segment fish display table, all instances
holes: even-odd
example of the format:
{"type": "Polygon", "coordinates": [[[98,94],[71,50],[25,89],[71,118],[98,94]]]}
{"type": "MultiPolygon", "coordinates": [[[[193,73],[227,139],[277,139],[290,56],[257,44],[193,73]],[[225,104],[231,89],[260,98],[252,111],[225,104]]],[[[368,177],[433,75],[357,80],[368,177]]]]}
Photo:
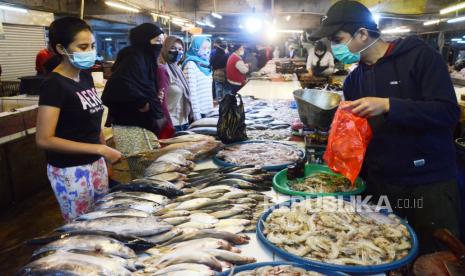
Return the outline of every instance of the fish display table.
{"type": "Polygon", "coordinates": [[[257,80],[251,80],[238,92],[244,96],[253,96],[257,98],[264,99],[293,99],[293,93],[294,91],[302,88],[300,83],[297,79],[297,76],[291,81],[283,81],[257,80]]]}

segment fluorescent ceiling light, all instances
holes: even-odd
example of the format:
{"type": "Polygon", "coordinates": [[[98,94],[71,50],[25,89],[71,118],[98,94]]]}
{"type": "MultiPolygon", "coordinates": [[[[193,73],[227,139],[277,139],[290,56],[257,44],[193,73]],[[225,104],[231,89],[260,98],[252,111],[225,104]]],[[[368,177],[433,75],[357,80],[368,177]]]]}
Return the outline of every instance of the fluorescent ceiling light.
{"type": "Polygon", "coordinates": [[[173,24],[181,27],[184,27],[184,23],[180,22],[172,21],[173,24]]]}
{"type": "Polygon", "coordinates": [[[202,26],[206,26],[206,23],[205,23],[201,21],[196,21],[196,24],[202,26]]]}
{"type": "Polygon", "coordinates": [[[262,27],[262,22],[258,19],[254,17],[251,17],[247,19],[245,23],[247,30],[251,33],[255,33],[261,29],[262,27]]]}
{"type": "Polygon", "coordinates": [[[173,17],[172,19],[173,21],[182,22],[186,22],[189,20],[182,18],[173,17]]]}
{"type": "Polygon", "coordinates": [[[170,16],[166,15],[159,14],[153,13],[151,13],[153,17],[158,17],[166,19],[170,19],[170,16]]]}
{"type": "Polygon", "coordinates": [[[215,12],[212,12],[211,15],[216,18],[221,19],[222,19],[222,15],[219,14],[215,12]]]}
{"type": "Polygon", "coordinates": [[[18,12],[22,13],[26,13],[28,12],[27,9],[19,8],[13,6],[5,5],[0,5],[0,10],[5,10],[18,12]]]}
{"type": "Polygon", "coordinates": [[[277,30],[277,32],[282,33],[303,33],[303,30],[277,30]]]}
{"type": "Polygon", "coordinates": [[[289,16],[286,16],[286,21],[290,21],[291,17],[291,15],[287,15],[289,16]]]}
{"type": "Polygon", "coordinates": [[[112,38],[110,37],[108,37],[103,40],[107,41],[112,41],[112,38]]]}
{"type": "Polygon", "coordinates": [[[465,8],[465,2],[461,2],[463,3],[460,3],[456,5],[440,10],[440,14],[445,14],[453,12],[458,10],[463,9],[465,8]]]}
{"type": "Polygon", "coordinates": [[[212,24],[207,22],[207,23],[204,24],[207,26],[213,28],[215,28],[215,25],[212,24]]]}
{"type": "Polygon", "coordinates": [[[407,33],[411,31],[410,29],[406,28],[401,28],[397,27],[397,28],[390,29],[386,29],[381,31],[382,34],[390,34],[403,33],[407,33]]]}
{"type": "Polygon", "coordinates": [[[220,40],[224,40],[224,37],[219,37],[220,40]]]}
{"type": "Polygon", "coordinates": [[[110,1],[105,1],[105,4],[112,7],[116,8],[133,12],[137,13],[141,10],[135,8],[121,3],[110,1]]]}
{"type": "Polygon", "coordinates": [[[5,10],[17,12],[23,13],[27,13],[28,12],[27,9],[19,8],[13,6],[5,5],[0,5],[0,10],[5,10]]]}
{"type": "Polygon", "coordinates": [[[435,19],[437,20],[432,20],[424,22],[423,25],[426,26],[439,24],[441,21],[440,19],[435,19]]]}
{"type": "Polygon", "coordinates": [[[461,44],[465,44],[465,41],[463,40],[459,40],[461,41],[457,41],[457,43],[461,44]]]}
{"type": "Polygon", "coordinates": [[[453,18],[448,20],[447,23],[454,23],[458,22],[465,21],[465,17],[456,17],[458,18],[453,18]]]}
{"type": "Polygon", "coordinates": [[[459,38],[452,38],[451,41],[458,42],[456,41],[460,41],[463,39],[459,38]]]}

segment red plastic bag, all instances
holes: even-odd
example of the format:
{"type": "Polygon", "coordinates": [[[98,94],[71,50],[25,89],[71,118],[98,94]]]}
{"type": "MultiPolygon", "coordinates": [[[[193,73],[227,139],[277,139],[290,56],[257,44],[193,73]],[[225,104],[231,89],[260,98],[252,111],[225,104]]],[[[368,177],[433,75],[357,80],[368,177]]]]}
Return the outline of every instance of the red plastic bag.
{"type": "Polygon", "coordinates": [[[333,120],[326,150],[323,157],[328,166],[333,172],[340,173],[351,181],[353,185],[360,172],[363,162],[367,147],[372,137],[372,131],[367,119],[352,114],[351,110],[343,109],[350,103],[346,101],[341,102],[333,120]]]}

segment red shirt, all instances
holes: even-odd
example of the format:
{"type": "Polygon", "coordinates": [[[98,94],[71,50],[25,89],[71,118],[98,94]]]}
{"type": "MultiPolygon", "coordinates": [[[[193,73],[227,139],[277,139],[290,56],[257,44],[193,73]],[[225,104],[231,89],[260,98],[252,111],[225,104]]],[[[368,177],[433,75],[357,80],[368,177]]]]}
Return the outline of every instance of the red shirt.
{"type": "Polygon", "coordinates": [[[52,57],[54,56],[54,53],[49,51],[45,48],[41,50],[40,50],[37,55],[36,58],[36,68],[37,74],[41,75],[46,73],[44,68],[44,64],[52,57]]]}
{"type": "Polygon", "coordinates": [[[388,49],[387,49],[385,54],[384,57],[386,57],[390,55],[393,51],[396,45],[393,43],[389,43],[388,49]]]}
{"type": "Polygon", "coordinates": [[[246,79],[246,75],[241,73],[236,67],[236,63],[242,59],[237,54],[233,53],[229,57],[227,62],[226,69],[227,80],[231,81],[235,83],[245,84],[246,79]]]}

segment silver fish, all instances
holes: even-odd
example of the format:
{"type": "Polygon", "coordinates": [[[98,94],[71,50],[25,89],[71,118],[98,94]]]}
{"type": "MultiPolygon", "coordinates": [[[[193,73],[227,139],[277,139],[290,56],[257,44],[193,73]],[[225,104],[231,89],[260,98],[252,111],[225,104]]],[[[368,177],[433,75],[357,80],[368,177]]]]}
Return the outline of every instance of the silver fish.
{"type": "Polygon", "coordinates": [[[184,135],[167,139],[159,139],[160,143],[165,144],[172,144],[188,142],[198,142],[208,140],[214,140],[214,138],[213,137],[199,134],[192,134],[188,135],[184,135]]]}
{"type": "Polygon", "coordinates": [[[188,217],[174,217],[170,218],[166,218],[162,220],[174,226],[185,223],[186,222],[190,221],[190,218],[188,217]]]}
{"type": "Polygon", "coordinates": [[[220,231],[211,229],[204,229],[196,231],[189,233],[184,233],[163,244],[163,245],[167,245],[180,242],[197,239],[206,238],[211,238],[222,239],[227,241],[233,244],[244,244],[248,243],[249,237],[242,235],[233,234],[229,232],[220,231]]]}
{"type": "Polygon", "coordinates": [[[135,252],[131,249],[119,241],[115,239],[109,237],[93,235],[76,235],[57,240],[46,245],[34,251],[33,256],[41,254],[48,251],[61,250],[65,251],[74,250],[88,251],[91,252],[97,251],[106,254],[117,256],[128,259],[129,258],[135,258],[136,256],[135,252]]]}
{"type": "Polygon", "coordinates": [[[171,211],[167,212],[159,217],[163,219],[167,218],[176,217],[180,217],[189,216],[190,214],[190,212],[185,210],[179,210],[175,211],[171,211]]]}
{"type": "Polygon", "coordinates": [[[182,242],[171,245],[168,247],[172,250],[177,250],[183,248],[187,248],[190,250],[216,249],[232,250],[231,249],[232,247],[230,243],[226,241],[221,239],[209,238],[201,238],[203,239],[199,239],[182,242]]]}
{"type": "Polygon", "coordinates": [[[59,275],[105,275],[126,276],[130,276],[132,273],[116,261],[110,259],[87,255],[67,252],[62,252],[47,256],[34,261],[28,264],[22,268],[18,275],[47,275],[51,273],[59,275]]]}
{"type": "Polygon", "coordinates": [[[243,264],[252,263],[256,262],[256,259],[252,257],[243,256],[243,255],[224,250],[214,249],[206,249],[204,251],[212,255],[218,259],[221,260],[226,261],[230,263],[239,265],[243,264]]]}
{"type": "Polygon", "coordinates": [[[145,171],[144,174],[146,177],[150,176],[167,172],[173,172],[178,171],[182,168],[180,167],[182,166],[168,162],[154,162],[148,166],[145,171]]]}
{"type": "Polygon", "coordinates": [[[157,180],[169,181],[171,182],[179,180],[186,180],[187,178],[188,177],[184,174],[177,172],[166,172],[168,173],[156,174],[146,178],[157,180]]]}
{"type": "Polygon", "coordinates": [[[214,270],[221,271],[221,265],[217,259],[211,255],[207,253],[201,252],[203,251],[193,252],[184,250],[180,250],[165,255],[156,261],[156,267],[163,268],[174,264],[185,263],[192,263],[203,264],[208,266],[214,270]]]}
{"type": "MultiPolygon", "coordinates": [[[[216,273],[207,266],[206,265],[190,263],[180,263],[182,264],[177,264],[169,266],[159,270],[154,271],[151,275],[156,276],[161,276],[172,275],[172,273],[177,272],[195,271],[196,272],[205,273],[205,275],[215,275],[216,273]]],[[[189,273],[187,274],[182,274],[185,275],[193,275],[189,273]]]]}
{"type": "Polygon", "coordinates": [[[154,235],[168,231],[173,228],[173,226],[162,221],[159,218],[153,217],[142,218],[138,217],[108,217],[104,218],[101,218],[89,221],[78,221],[69,223],[59,228],[58,231],[70,232],[75,231],[81,231],[85,230],[90,231],[104,231],[111,232],[122,235],[137,236],[149,236],[154,235]]]}
{"type": "Polygon", "coordinates": [[[245,210],[246,209],[238,208],[233,208],[231,209],[223,210],[212,213],[211,215],[218,219],[221,219],[231,217],[244,212],[245,210]]]}
{"type": "Polygon", "coordinates": [[[109,209],[99,210],[95,211],[84,214],[78,217],[77,220],[92,220],[104,217],[124,216],[137,217],[146,217],[150,216],[150,214],[146,212],[140,210],[127,208],[111,208],[113,209],[109,209]]]}
{"type": "Polygon", "coordinates": [[[115,192],[108,194],[101,199],[101,201],[105,201],[110,200],[116,198],[138,198],[147,200],[152,201],[161,205],[166,205],[169,201],[169,199],[165,196],[164,196],[157,194],[141,192],[128,192],[118,191],[120,192],[115,192]]]}
{"type": "Polygon", "coordinates": [[[207,206],[210,201],[212,201],[212,199],[208,198],[197,198],[195,199],[194,199],[183,202],[174,208],[176,210],[193,210],[198,209],[204,206],[207,206]]]}
{"type": "Polygon", "coordinates": [[[146,237],[143,238],[154,244],[160,244],[168,241],[178,236],[183,233],[183,230],[179,228],[174,228],[169,231],[164,233],[152,236],[146,237]]]}

